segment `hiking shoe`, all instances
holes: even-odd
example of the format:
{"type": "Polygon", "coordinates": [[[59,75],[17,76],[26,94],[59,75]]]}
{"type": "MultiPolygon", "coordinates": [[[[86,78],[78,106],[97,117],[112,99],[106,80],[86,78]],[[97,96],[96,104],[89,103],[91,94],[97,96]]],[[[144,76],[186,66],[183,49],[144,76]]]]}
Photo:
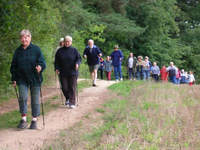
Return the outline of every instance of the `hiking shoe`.
{"type": "Polygon", "coordinates": [[[76,106],[74,105],[70,105],[71,110],[72,109],[76,108],[76,106]]]}
{"type": "Polygon", "coordinates": [[[18,128],[23,129],[27,128],[28,124],[27,122],[22,119],[17,127],[18,128]]]}
{"type": "Polygon", "coordinates": [[[37,129],[37,122],[35,121],[31,121],[30,129],[37,129]]]}

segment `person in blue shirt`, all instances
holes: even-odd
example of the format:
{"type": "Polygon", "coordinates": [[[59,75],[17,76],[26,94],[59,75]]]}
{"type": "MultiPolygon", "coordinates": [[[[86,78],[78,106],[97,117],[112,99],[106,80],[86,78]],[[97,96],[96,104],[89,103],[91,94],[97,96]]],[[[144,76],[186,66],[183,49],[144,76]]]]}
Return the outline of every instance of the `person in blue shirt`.
{"type": "Polygon", "coordinates": [[[153,62],[153,66],[151,68],[152,78],[156,81],[160,80],[159,79],[160,72],[160,68],[158,67],[156,62],[153,62]]]}
{"type": "Polygon", "coordinates": [[[102,55],[102,54],[99,48],[95,45],[94,46],[94,42],[91,38],[89,41],[88,39],[88,45],[85,49],[83,54],[84,58],[87,58],[87,62],[89,67],[89,70],[91,74],[91,76],[93,83],[92,85],[95,87],[96,85],[97,73],[98,67],[99,69],[100,58],[102,55]]]}
{"type": "Polygon", "coordinates": [[[119,81],[120,78],[121,82],[123,80],[122,75],[121,65],[123,58],[123,54],[121,50],[120,50],[118,45],[115,45],[114,48],[114,50],[111,55],[112,64],[114,68],[114,73],[116,81],[119,81]]]}

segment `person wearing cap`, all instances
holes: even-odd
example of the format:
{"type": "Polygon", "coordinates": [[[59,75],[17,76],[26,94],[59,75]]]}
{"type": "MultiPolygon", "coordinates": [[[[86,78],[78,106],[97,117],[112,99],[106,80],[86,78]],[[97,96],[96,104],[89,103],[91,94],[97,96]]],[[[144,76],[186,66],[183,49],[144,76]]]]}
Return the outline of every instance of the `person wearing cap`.
{"type": "Polygon", "coordinates": [[[83,53],[84,58],[87,59],[87,64],[88,62],[89,69],[91,76],[92,82],[92,86],[96,87],[94,86],[96,86],[97,75],[98,67],[99,69],[100,58],[102,55],[102,53],[100,49],[95,45],[94,46],[94,42],[92,39],[88,40],[88,47],[87,45],[83,53]]]}
{"type": "Polygon", "coordinates": [[[66,101],[65,105],[66,104],[70,109],[76,108],[76,96],[77,98],[76,91],[77,85],[78,71],[81,61],[81,57],[77,49],[73,47],[72,46],[72,37],[67,35],[64,40],[64,46],[57,50],[55,57],[55,70],[56,72],[59,76],[63,93],[65,97],[66,101]]]}
{"type": "Polygon", "coordinates": [[[37,118],[40,114],[40,99],[39,101],[40,94],[40,90],[42,82],[42,73],[46,67],[46,65],[45,60],[40,48],[37,46],[31,43],[31,33],[28,29],[24,29],[20,32],[20,36],[21,44],[15,51],[12,61],[10,69],[11,75],[11,79],[14,87],[18,86],[19,92],[19,97],[18,99],[19,107],[21,115],[21,120],[18,126],[17,127],[21,129],[25,129],[28,125],[27,120],[27,109],[28,91],[30,88],[31,101],[32,115],[32,119],[30,127],[30,129],[37,129],[37,118]]]}
{"type": "Polygon", "coordinates": [[[122,63],[123,58],[123,54],[121,50],[120,50],[118,45],[115,45],[114,48],[114,50],[111,54],[112,66],[113,64],[115,79],[117,81],[119,81],[120,78],[121,82],[123,80],[122,75],[121,65],[122,63]]]}

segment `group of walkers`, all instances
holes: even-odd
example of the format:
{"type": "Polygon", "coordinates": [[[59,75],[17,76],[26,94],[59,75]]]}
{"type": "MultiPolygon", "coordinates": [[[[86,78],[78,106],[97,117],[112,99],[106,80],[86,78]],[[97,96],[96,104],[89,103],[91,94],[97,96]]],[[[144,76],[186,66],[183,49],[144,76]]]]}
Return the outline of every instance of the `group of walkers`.
{"type": "MultiPolygon", "coordinates": [[[[39,47],[31,43],[32,38],[30,30],[25,29],[20,32],[20,38],[21,44],[15,51],[12,61],[10,69],[11,74],[11,78],[14,88],[18,87],[19,94],[18,98],[19,108],[21,116],[21,120],[17,127],[21,129],[25,129],[28,125],[27,120],[27,108],[28,92],[30,88],[31,99],[32,119],[30,126],[30,129],[37,129],[37,120],[40,113],[40,101],[42,78],[42,74],[46,67],[46,63],[43,55],[39,47]]],[[[77,96],[77,85],[78,71],[82,60],[81,56],[79,52],[76,48],[72,46],[72,36],[65,36],[65,38],[61,38],[59,46],[53,54],[54,60],[54,66],[56,74],[58,75],[61,88],[66,100],[65,105],[71,109],[76,108],[77,104],[76,98],[77,96]]],[[[123,81],[122,71],[122,67],[121,67],[124,57],[122,52],[117,45],[114,46],[114,50],[109,57],[107,55],[105,62],[103,59],[101,50],[94,44],[94,40],[90,39],[83,53],[83,58],[87,59],[88,66],[92,81],[92,86],[96,87],[97,73],[98,69],[102,70],[101,75],[102,77],[105,70],[106,76],[108,80],[111,80],[111,73],[113,69],[116,82],[117,81],[123,81]]],[[[155,61],[152,66],[147,56],[143,62],[142,56],[134,57],[133,53],[131,53],[127,61],[127,68],[130,80],[141,79],[148,80],[152,74],[152,78],[158,81],[160,73],[162,80],[167,81],[168,74],[170,79],[173,83],[177,83],[176,77],[178,70],[171,62],[169,67],[160,70],[155,61]]],[[[192,73],[190,72],[189,82],[191,85],[194,80],[195,82],[194,75],[192,78],[192,73]]],[[[184,81],[188,81],[186,75],[184,81]]]]}
{"type": "MultiPolygon", "coordinates": [[[[160,69],[156,62],[151,63],[148,56],[145,56],[145,57],[144,61],[142,56],[134,57],[134,53],[131,53],[126,61],[127,72],[129,80],[149,80],[150,78],[156,81],[160,80],[165,82],[169,81],[175,84],[186,84],[193,85],[195,81],[195,79],[192,71],[189,71],[189,75],[188,73],[184,71],[184,69],[180,70],[175,66],[173,62],[170,62],[170,65],[166,68],[165,64],[161,69],[160,69]]],[[[123,55],[121,51],[117,50],[118,52],[118,56],[115,50],[111,55],[112,56],[107,56],[106,60],[105,62],[101,56],[100,61],[100,66],[98,70],[100,74],[100,78],[103,79],[103,73],[105,72],[107,79],[107,80],[111,80],[111,73],[114,69],[115,80],[119,82],[118,74],[119,72],[120,80],[123,80],[122,75],[121,62],[122,64],[123,55]],[[116,55],[120,58],[117,61],[116,57],[115,59],[116,55]]]]}

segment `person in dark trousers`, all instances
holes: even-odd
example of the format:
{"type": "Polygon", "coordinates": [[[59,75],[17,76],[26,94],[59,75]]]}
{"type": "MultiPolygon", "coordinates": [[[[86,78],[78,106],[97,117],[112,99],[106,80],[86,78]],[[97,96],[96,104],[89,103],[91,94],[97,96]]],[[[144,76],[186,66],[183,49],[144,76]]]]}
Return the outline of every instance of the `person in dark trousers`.
{"type": "Polygon", "coordinates": [[[100,59],[99,57],[103,56],[102,55],[102,54],[99,48],[95,45],[94,46],[94,42],[91,38],[89,41],[88,39],[88,45],[85,49],[83,53],[84,58],[87,58],[87,62],[89,67],[89,70],[91,75],[92,83],[93,81],[92,86],[96,87],[94,86],[96,86],[97,72],[97,71],[99,67],[100,59]]]}
{"type": "Polygon", "coordinates": [[[100,61],[100,65],[98,71],[100,74],[100,78],[103,79],[104,68],[105,64],[104,60],[101,56],[100,61]]]}
{"type": "Polygon", "coordinates": [[[66,104],[70,109],[76,108],[76,91],[77,85],[78,71],[81,61],[81,57],[77,49],[73,47],[72,46],[72,37],[70,36],[65,36],[65,40],[64,38],[65,43],[64,47],[60,48],[56,53],[55,58],[55,68],[56,72],[59,76],[63,93],[66,99],[66,104]]]}
{"type": "Polygon", "coordinates": [[[46,67],[46,64],[42,53],[40,48],[37,46],[31,43],[31,34],[29,30],[25,29],[20,32],[20,36],[21,44],[15,51],[12,61],[10,70],[11,74],[11,79],[14,87],[18,86],[19,92],[19,100],[18,98],[20,112],[22,117],[20,122],[18,126],[17,127],[21,129],[25,129],[28,125],[27,120],[27,110],[28,90],[30,89],[31,98],[32,118],[30,129],[37,129],[37,118],[40,114],[40,99],[39,101],[40,93],[40,89],[42,82],[42,73],[46,67]]]}
{"type": "Polygon", "coordinates": [[[121,81],[123,80],[122,75],[122,71],[121,66],[123,58],[123,54],[121,50],[119,50],[119,46],[117,45],[115,45],[114,48],[114,50],[111,54],[112,64],[114,68],[114,72],[116,81],[118,82],[120,78],[120,82],[121,81]]]}
{"type": "Polygon", "coordinates": [[[128,70],[129,80],[133,80],[131,79],[135,80],[136,77],[135,72],[136,74],[136,64],[137,62],[136,57],[134,57],[133,53],[130,53],[128,58],[127,61],[127,66],[128,70]]]}

